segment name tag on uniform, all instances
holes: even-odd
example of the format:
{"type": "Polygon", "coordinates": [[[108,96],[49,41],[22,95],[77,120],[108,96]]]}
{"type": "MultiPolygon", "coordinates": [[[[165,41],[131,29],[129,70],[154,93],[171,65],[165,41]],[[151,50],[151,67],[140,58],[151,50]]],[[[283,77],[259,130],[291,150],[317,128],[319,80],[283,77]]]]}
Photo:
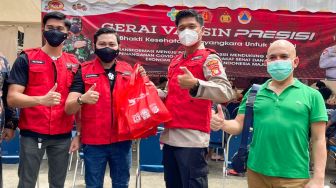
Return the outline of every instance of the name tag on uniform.
{"type": "Polygon", "coordinates": [[[31,64],[45,64],[45,62],[44,61],[36,60],[31,60],[31,62],[30,60],[31,64]]]}
{"type": "Polygon", "coordinates": [[[202,59],[203,56],[201,54],[200,56],[196,56],[191,59],[192,61],[202,59]]]}
{"type": "Polygon", "coordinates": [[[87,74],[86,73],[85,78],[88,78],[99,77],[99,74],[87,74]]]}

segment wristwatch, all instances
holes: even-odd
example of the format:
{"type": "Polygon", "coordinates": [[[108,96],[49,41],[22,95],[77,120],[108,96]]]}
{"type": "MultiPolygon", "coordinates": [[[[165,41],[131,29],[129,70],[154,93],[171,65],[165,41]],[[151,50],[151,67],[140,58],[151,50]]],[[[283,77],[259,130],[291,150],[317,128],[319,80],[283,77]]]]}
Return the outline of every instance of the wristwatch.
{"type": "Polygon", "coordinates": [[[77,103],[80,105],[84,104],[83,103],[82,99],[81,101],[81,97],[80,95],[77,99],[77,103]]]}
{"type": "Polygon", "coordinates": [[[198,90],[200,84],[198,80],[197,81],[197,82],[193,87],[192,89],[197,90],[198,90]]]}

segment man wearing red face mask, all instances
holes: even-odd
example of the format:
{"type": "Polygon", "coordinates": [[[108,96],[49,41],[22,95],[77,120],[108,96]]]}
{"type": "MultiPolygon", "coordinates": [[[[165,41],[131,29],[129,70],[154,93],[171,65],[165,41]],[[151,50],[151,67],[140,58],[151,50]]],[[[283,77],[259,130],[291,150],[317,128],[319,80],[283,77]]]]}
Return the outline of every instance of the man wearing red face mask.
{"type": "Polygon", "coordinates": [[[233,97],[233,92],[224,70],[221,60],[214,50],[205,48],[202,40],[202,36],[204,32],[203,19],[201,15],[194,10],[182,10],[176,16],[175,24],[177,26],[179,39],[185,51],[171,60],[168,71],[168,76],[167,93],[165,101],[166,106],[172,115],[172,121],[165,123],[165,129],[161,136],[161,140],[164,144],[163,151],[163,155],[164,175],[167,188],[180,188],[184,187],[193,188],[204,188],[208,187],[208,181],[207,176],[208,172],[208,168],[206,160],[207,149],[209,145],[209,139],[211,110],[212,100],[221,103],[228,101],[233,97]]]}
{"type": "MultiPolygon", "coordinates": [[[[294,45],[288,41],[284,40],[277,40],[270,45],[267,52],[267,71],[272,78],[262,84],[256,96],[253,111],[253,137],[250,147],[247,164],[248,180],[248,188],[255,188],[293,187],[298,188],[323,188],[324,182],[326,159],[326,147],[325,135],[326,123],[328,119],[323,99],[320,93],[316,90],[302,83],[294,77],[293,71],[298,67],[299,62],[294,45]],[[312,157],[314,164],[314,170],[313,177],[310,179],[309,164],[309,140],[312,144],[312,157]]],[[[239,108],[238,114],[234,120],[225,120],[222,114],[212,116],[211,127],[215,131],[221,129],[231,134],[236,135],[242,132],[245,116],[246,104],[250,90],[245,95],[239,108]]]]}
{"type": "Polygon", "coordinates": [[[43,155],[46,151],[48,159],[49,170],[48,174],[50,187],[57,188],[62,188],[66,177],[67,165],[71,134],[74,119],[72,115],[67,115],[64,111],[65,103],[74,74],[78,67],[78,60],[72,55],[62,52],[63,42],[67,37],[70,26],[70,22],[66,19],[65,15],[59,12],[49,12],[43,18],[43,24],[44,28],[43,35],[46,40],[46,44],[41,48],[25,50],[16,60],[11,71],[9,81],[10,85],[7,99],[10,106],[21,108],[20,113],[19,125],[20,131],[20,151],[19,176],[19,188],[34,188],[37,180],[39,170],[43,155]]]}
{"type": "MultiPolygon", "coordinates": [[[[78,136],[73,141],[73,145],[79,146],[79,140],[83,144],[85,171],[85,180],[87,188],[102,188],[103,186],[105,172],[107,163],[109,164],[113,188],[127,188],[129,183],[131,162],[131,140],[124,138],[120,138],[117,133],[118,127],[124,125],[117,125],[116,112],[116,97],[121,91],[126,89],[129,81],[132,68],[128,63],[116,60],[120,47],[120,39],[116,31],[111,28],[101,28],[94,34],[94,40],[96,59],[83,63],[78,71],[72,84],[65,108],[66,113],[74,114],[81,108],[81,127],[77,127],[78,136]]],[[[140,74],[145,75],[145,70],[141,66],[139,69],[140,74]]]]}

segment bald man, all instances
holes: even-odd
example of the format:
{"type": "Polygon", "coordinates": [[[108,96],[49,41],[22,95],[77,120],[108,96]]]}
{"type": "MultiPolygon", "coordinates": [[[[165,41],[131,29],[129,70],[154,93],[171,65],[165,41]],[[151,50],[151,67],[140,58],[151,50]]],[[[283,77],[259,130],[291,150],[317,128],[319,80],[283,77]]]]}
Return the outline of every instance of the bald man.
{"type": "MultiPolygon", "coordinates": [[[[248,168],[248,184],[249,188],[278,188],[282,187],[305,188],[323,188],[324,182],[326,158],[325,131],[327,119],[327,114],[323,99],[320,93],[316,90],[305,85],[295,78],[293,74],[294,70],[298,67],[299,62],[294,45],[286,40],[277,40],[271,44],[267,52],[267,71],[271,78],[262,85],[256,97],[254,105],[253,137],[249,153],[247,166],[248,168]],[[309,166],[309,139],[312,143],[312,157],[314,164],[314,174],[310,179],[309,166]]],[[[226,132],[236,135],[242,132],[248,93],[244,97],[239,109],[237,117],[233,120],[226,120],[219,114],[213,115],[211,123],[211,129],[216,130],[221,129],[226,132]]]]}

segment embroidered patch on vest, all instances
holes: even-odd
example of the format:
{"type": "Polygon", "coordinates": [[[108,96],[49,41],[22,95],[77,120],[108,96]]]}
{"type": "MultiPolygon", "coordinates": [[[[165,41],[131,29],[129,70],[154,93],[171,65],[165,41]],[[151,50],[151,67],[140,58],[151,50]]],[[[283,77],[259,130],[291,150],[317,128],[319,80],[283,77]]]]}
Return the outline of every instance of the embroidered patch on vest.
{"type": "Polygon", "coordinates": [[[85,77],[86,78],[99,77],[99,74],[86,74],[85,77]]]}
{"type": "Polygon", "coordinates": [[[122,72],[122,75],[131,75],[131,72],[129,71],[126,71],[122,72]]]}
{"type": "Polygon", "coordinates": [[[45,62],[44,61],[36,60],[31,60],[30,63],[33,64],[45,64],[45,62]]]}
{"type": "Polygon", "coordinates": [[[211,76],[216,76],[221,74],[221,71],[219,67],[219,61],[217,60],[213,60],[209,61],[206,65],[206,66],[211,72],[211,76]]]}
{"type": "Polygon", "coordinates": [[[66,68],[69,70],[73,70],[71,69],[76,68],[80,65],[76,64],[69,62],[68,62],[66,64],[66,68]]]}
{"type": "Polygon", "coordinates": [[[196,56],[191,59],[192,61],[202,59],[203,57],[201,54],[200,56],[196,56]]]}

